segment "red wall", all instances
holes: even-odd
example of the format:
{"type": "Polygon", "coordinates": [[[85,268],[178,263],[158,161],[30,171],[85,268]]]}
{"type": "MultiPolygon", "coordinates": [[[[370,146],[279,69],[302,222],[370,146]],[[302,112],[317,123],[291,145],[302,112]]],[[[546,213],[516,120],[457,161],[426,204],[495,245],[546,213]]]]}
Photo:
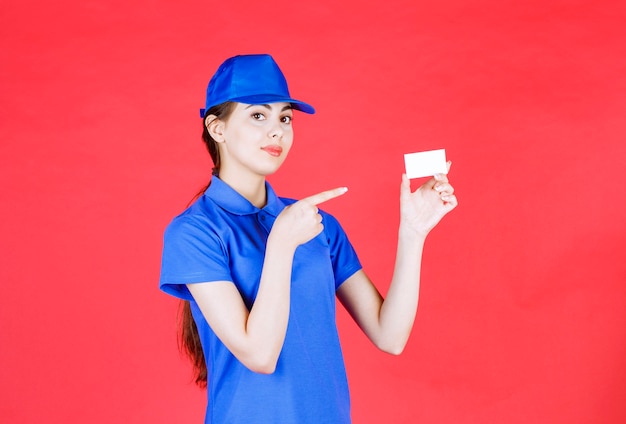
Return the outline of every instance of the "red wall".
{"type": "Polygon", "coordinates": [[[453,163],[450,175],[461,205],[430,234],[425,255],[420,310],[408,348],[400,358],[378,353],[341,310],[339,320],[352,391],[354,423],[626,423],[626,248],[624,177],[626,126],[626,9],[622,1],[492,0],[429,2],[393,0],[385,2],[220,2],[4,0],[0,8],[0,197],[2,201],[0,228],[0,421],[8,423],[201,423],[205,394],[190,384],[190,368],[177,352],[175,336],[176,301],[157,291],[162,231],[207,179],[211,165],[201,143],[198,112],[207,80],[222,60],[233,54],[271,52],[288,76],[293,94],[317,106],[318,114],[296,116],[296,143],[287,164],[271,181],[283,196],[301,197],[337,185],[349,185],[349,194],[324,205],[343,222],[370,276],[385,291],[392,267],[398,211],[397,198],[404,153],[444,147],[453,163]]]}

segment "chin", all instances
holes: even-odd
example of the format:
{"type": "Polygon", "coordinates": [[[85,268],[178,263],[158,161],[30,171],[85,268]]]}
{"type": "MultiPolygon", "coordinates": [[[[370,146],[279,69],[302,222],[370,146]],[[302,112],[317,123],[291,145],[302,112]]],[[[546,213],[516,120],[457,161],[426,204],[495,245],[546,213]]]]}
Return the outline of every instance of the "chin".
{"type": "Polygon", "coordinates": [[[263,170],[260,172],[259,173],[265,177],[275,174],[278,170],[280,168],[274,168],[276,169],[268,170],[263,170]]]}
{"type": "Polygon", "coordinates": [[[277,172],[280,168],[282,164],[282,162],[279,164],[274,164],[262,167],[263,168],[259,167],[258,171],[260,175],[267,176],[272,175],[277,172]]]}

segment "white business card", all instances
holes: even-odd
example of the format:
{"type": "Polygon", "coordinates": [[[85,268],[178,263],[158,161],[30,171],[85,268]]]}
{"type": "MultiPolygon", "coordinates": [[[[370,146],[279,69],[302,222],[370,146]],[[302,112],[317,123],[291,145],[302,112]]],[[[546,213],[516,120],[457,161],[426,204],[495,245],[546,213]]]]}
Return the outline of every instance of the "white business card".
{"type": "Polygon", "coordinates": [[[447,174],[448,171],[446,162],[445,149],[434,150],[407,154],[404,155],[406,174],[409,179],[432,176],[436,174],[447,174]]]}

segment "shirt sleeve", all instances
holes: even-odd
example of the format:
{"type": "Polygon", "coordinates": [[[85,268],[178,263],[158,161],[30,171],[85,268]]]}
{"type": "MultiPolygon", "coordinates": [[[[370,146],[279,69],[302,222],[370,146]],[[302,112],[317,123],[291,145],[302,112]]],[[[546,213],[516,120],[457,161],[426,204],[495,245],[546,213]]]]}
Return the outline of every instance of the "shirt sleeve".
{"type": "Polygon", "coordinates": [[[232,281],[229,265],[228,255],[224,245],[217,234],[211,231],[210,227],[188,217],[176,217],[165,230],[160,281],[160,289],[166,293],[185,300],[194,300],[185,284],[202,282],[223,281],[232,281]]]}
{"type": "Polygon", "coordinates": [[[328,241],[335,280],[335,289],[338,289],[341,284],[362,268],[361,264],[356,253],[345,232],[335,217],[325,212],[321,211],[323,217],[324,231],[328,241]]]}

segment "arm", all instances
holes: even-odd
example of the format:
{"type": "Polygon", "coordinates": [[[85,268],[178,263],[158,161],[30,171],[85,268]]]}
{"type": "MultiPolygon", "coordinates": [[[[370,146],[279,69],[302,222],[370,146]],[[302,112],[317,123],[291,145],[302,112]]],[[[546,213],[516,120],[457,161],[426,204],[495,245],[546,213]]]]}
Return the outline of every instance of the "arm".
{"type": "Polygon", "coordinates": [[[258,293],[252,308],[248,310],[234,284],[224,281],[189,284],[187,286],[211,328],[230,351],[247,367],[253,371],[261,373],[273,373],[284,342],[289,315],[291,275],[294,254],[297,247],[313,238],[322,231],[321,217],[316,205],[346,192],[345,188],[339,188],[314,195],[293,204],[283,210],[276,220],[268,237],[258,293]]]}
{"type": "Polygon", "coordinates": [[[427,235],[443,216],[456,207],[457,203],[453,188],[445,175],[438,175],[428,181],[416,191],[411,194],[409,179],[403,174],[400,200],[401,212],[396,259],[393,275],[385,300],[363,271],[357,272],[340,286],[337,293],[339,299],[368,337],[381,350],[394,354],[399,354],[403,351],[412,328],[418,304],[422,253],[425,239],[427,235]]]}
{"type": "Polygon", "coordinates": [[[224,344],[244,365],[253,371],[261,373],[273,373],[285,336],[289,312],[291,265],[295,249],[283,245],[279,242],[273,242],[271,236],[268,240],[263,268],[257,297],[253,306],[249,312],[234,283],[223,281],[192,284],[187,285],[209,325],[224,344]]]}

